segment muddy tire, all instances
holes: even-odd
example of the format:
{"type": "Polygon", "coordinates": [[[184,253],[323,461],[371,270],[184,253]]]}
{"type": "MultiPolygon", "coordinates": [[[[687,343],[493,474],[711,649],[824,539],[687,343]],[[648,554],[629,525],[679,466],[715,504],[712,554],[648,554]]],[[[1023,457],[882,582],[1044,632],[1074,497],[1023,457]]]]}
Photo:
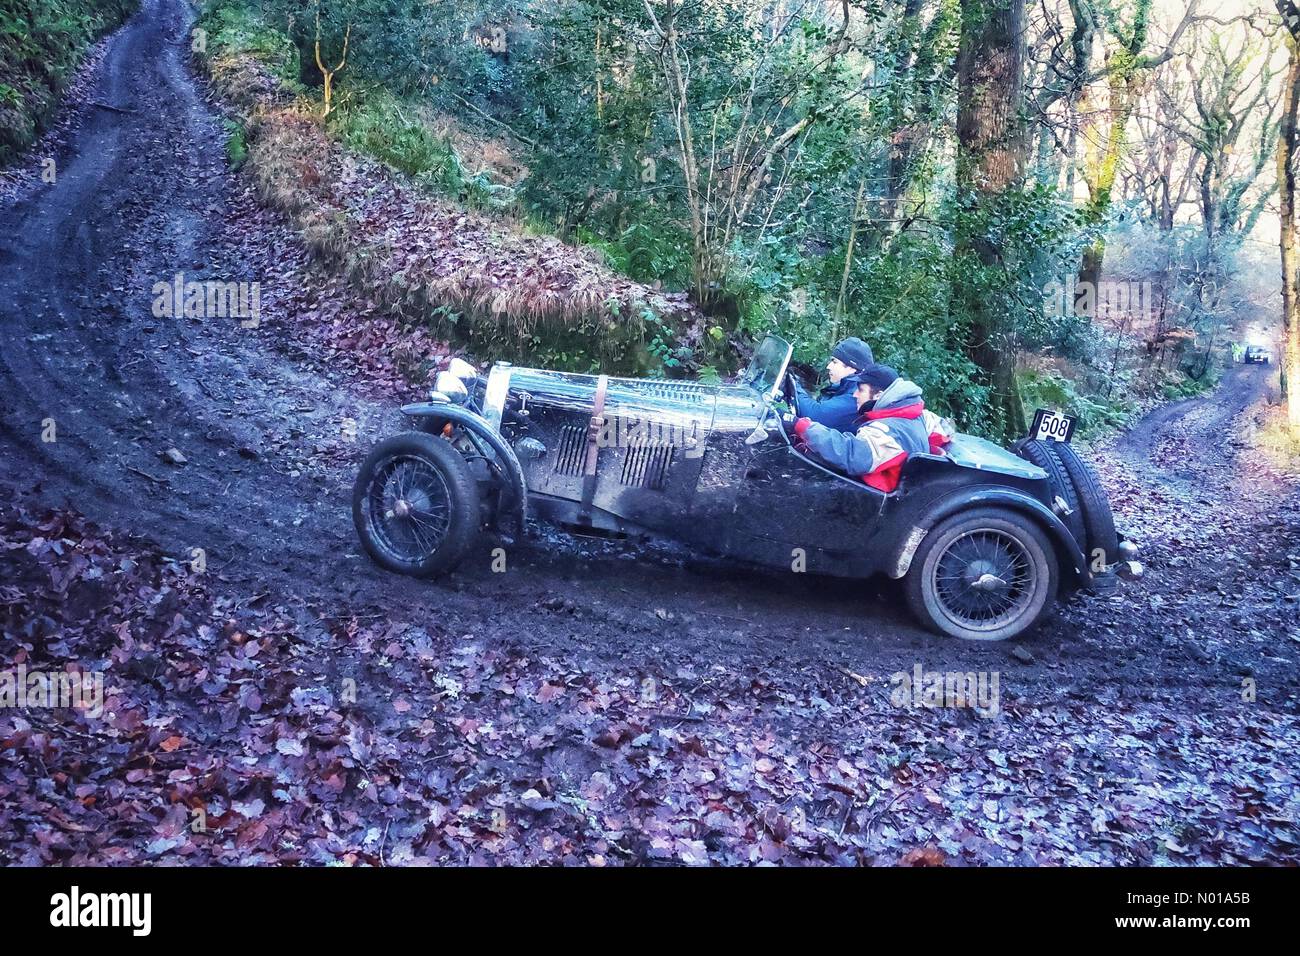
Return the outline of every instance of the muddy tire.
{"type": "Polygon", "coordinates": [[[1014,449],[1018,455],[1046,471],[1053,494],[1061,497],[1072,513],[1059,516],[1081,549],[1087,552],[1088,546],[1087,530],[1081,500],[1076,486],[1058,453],[1055,442],[1026,439],[1018,443],[1014,449]]]}
{"type": "Polygon", "coordinates": [[[903,587],[911,609],[922,625],[943,634],[968,640],[1003,641],[1032,630],[1053,609],[1059,586],[1059,566],[1053,546],[1034,520],[1011,510],[983,508],[957,514],[940,523],[925,536],[913,559],[903,587]]]}
{"type": "Polygon", "coordinates": [[[356,530],[367,553],[380,566],[394,572],[418,576],[432,576],[452,569],[473,542],[481,525],[480,493],[468,463],[446,440],[422,432],[406,432],[380,442],[362,464],[353,490],[353,516],[356,530]]]}
{"type": "Polygon", "coordinates": [[[1060,444],[1054,451],[1069,477],[1081,506],[1086,535],[1085,556],[1091,565],[1098,550],[1104,551],[1104,562],[1109,565],[1119,561],[1118,542],[1114,519],[1107,496],[1091,467],[1067,444],[1060,444]]]}

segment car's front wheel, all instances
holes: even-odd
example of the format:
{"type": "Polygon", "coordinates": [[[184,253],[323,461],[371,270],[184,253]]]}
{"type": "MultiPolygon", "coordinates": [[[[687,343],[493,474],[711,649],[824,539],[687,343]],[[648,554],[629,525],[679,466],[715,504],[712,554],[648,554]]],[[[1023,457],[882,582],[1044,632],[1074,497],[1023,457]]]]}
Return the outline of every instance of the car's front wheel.
{"type": "Polygon", "coordinates": [[[459,560],[473,541],[480,527],[480,492],[468,464],[446,439],[422,432],[406,432],[380,442],[364,461],[353,488],[353,521],[366,552],[382,567],[398,573],[427,576],[447,571],[459,560]]]}
{"type": "Polygon", "coordinates": [[[904,585],[909,603],[921,623],[941,633],[968,640],[999,641],[1015,637],[1034,627],[1053,606],[1058,591],[1059,569],[1056,554],[1042,530],[1030,519],[1010,510],[989,508],[960,513],[940,523],[925,536],[914,557],[904,585]]]}

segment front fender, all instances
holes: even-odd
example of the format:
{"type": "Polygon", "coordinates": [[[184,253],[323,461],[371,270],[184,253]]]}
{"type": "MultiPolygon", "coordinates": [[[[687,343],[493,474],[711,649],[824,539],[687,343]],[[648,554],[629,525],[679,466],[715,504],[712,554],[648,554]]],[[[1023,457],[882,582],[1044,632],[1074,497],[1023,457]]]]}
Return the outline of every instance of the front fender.
{"type": "MultiPolygon", "coordinates": [[[[401,412],[411,418],[435,418],[454,422],[468,429],[491,447],[500,466],[498,471],[508,493],[502,497],[501,510],[507,515],[516,518],[521,535],[525,530],[525,520],[527,516],[527,488],[523,469],[516,455],[498,432],[493,429],[486,419],[470,410],[456,404],[437,402],[423,402],[401,406],[401,412]]],[[[503,515],[498,512],[497,523],[499,528],[503,515]]]]}
{"type": "Polygon", "coordinates": [[[927,506],[925,513],[911,524],[886,565],[886,572],[894,579],[903,578],[908,572],[913,556],[927,533],[940,522],[961,511],[973,507],[998,506],[1021,512],[1034,519],[1049,535],[1056,547],[1063,570],[1073,570],[1075,585],[1085,587],[1093,578],[1084,552],[1060,518],[1041,502],[1024,492],[1008,487],[986,486],[962,489],[927,506]]]}

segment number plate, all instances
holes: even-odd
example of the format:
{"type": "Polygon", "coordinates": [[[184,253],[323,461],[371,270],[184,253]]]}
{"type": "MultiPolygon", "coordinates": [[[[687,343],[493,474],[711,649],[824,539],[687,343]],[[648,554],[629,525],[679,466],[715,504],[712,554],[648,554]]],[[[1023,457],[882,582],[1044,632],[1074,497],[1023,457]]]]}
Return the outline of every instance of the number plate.
{"type": "Polygon", "coordinates": [[[1037,409],[1030,432],[1032,438],[1038,440],[1069,442],[1074,432],[1076,421],[1073,417],[1054,411],[1043,409],[1037,409]]]}

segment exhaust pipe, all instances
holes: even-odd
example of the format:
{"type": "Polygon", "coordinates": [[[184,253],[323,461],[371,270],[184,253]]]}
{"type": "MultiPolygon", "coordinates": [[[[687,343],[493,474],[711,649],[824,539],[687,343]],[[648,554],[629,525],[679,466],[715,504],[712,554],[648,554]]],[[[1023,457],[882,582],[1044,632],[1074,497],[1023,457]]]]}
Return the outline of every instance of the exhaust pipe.
{"type": "Polygon", "coordinates": [[[1128,561],[1123,561],[1118,564],[1117,571],[1120,576],[1126,580],[1133,581],[1138,580],[1144,576],[1144,567],[1140,562],[1133,560],[1128,561]]]}

